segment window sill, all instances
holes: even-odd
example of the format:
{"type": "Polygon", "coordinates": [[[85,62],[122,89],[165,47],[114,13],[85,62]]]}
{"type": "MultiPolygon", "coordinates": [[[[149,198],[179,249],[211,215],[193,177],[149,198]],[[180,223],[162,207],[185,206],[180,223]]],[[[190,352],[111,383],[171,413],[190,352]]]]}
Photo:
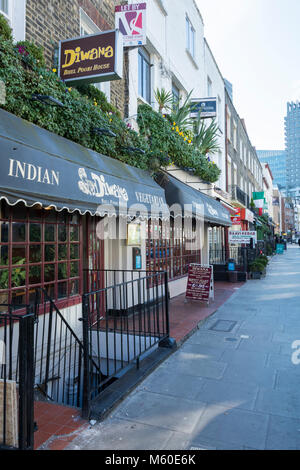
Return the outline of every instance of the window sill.
{"type": "Polygon", "coordinates": [[[186,52],[191,61],[196,69],[199,70],[199,67],[196,62],[194,58],[188,49],[186,49],[186,52]]]}
{"type": "Polygon", "coordinates": [[[142,97],[139,95],[137,99],[138,105],[141,104],[145,104],[152,107],[151,103],[150,103],[142,97]]]}

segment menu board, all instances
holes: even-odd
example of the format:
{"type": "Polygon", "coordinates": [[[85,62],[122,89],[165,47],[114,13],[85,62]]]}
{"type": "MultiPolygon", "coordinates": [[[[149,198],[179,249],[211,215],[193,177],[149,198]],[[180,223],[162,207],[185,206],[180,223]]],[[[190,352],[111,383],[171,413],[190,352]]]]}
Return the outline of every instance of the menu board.
{"type": "Polygon", "coordinates": [[[213,280],[212,273],[213,275],[213,270],[212,266],[205,266],[197,264],[189,264],[188,279],[186,294],[186,298],[194,300],[204,301],[209,302],[209,298],[213,296],[213,280]]]}

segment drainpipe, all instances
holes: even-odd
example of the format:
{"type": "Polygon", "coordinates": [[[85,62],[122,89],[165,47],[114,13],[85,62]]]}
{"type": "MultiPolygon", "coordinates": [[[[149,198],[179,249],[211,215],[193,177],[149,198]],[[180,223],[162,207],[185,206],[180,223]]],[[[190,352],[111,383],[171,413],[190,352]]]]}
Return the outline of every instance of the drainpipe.
{"type": "MultiPolygon", "coordinates": [[[[228,106],[229,105],[225,104],[225,172],[226,190],[227,194],[228,192],[228,159],[227,157],[228,153],[227,130],[227,114],[228,106]]],[[[228,232],[229,228],[227,227],[226,226],[225,233],[225,253],[227,250],[229,254],[229,247],[228,232]]],[[[226,90],[225,92],[225,97],[226,95],[226,90]]]]}

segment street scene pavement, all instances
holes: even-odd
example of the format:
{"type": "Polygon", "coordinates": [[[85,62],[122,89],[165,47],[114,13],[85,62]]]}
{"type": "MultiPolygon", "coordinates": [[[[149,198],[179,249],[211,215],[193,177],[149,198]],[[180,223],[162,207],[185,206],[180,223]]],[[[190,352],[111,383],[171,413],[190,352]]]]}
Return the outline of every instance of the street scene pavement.
{"type": "Polygon", "coordinates": [[[300,247],[289,245],[284,254],[274,256],[264,279],[249,281],[232,295],[185,343],[149,376],[103,421],[82,431],[67,448],[75,450],[92,449],[120,450],[259,449],[300,449],[300,402],[299,397],[300,367],[296,341],[300,339],[300,247]]]}

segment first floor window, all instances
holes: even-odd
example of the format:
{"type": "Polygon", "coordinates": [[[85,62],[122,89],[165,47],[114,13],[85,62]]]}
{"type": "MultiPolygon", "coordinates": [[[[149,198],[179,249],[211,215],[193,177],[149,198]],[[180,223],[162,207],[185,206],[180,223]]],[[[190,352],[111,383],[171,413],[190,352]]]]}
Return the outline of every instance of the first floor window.
{"type": "Polygon", "coordinates": [[[188,17],[186,17],[186,35],[187,49],[193,58],[194,58],[195,54],[195,31],[188,17]]]}
{"type": "Polygon", "coordinates": [[[9,12],[9,0],[0,0],[0,13],[4,13],[7,16],[9,12]]]}
{"type": "Polygon", "coordinates": [[[150,57],[145,49],[139,49],[138,58],[138,84],[139,88],[138,90],[139,94],[143,99],[149,103],[151,102],[151,74],[150,57]]]}
{"type": "Polygon", "coordinates": [[[174,105],[179,103],[180,99],[180,92],[177,86],[173,83],[172,84],[172,93],[173,101],[174,105]]]}

